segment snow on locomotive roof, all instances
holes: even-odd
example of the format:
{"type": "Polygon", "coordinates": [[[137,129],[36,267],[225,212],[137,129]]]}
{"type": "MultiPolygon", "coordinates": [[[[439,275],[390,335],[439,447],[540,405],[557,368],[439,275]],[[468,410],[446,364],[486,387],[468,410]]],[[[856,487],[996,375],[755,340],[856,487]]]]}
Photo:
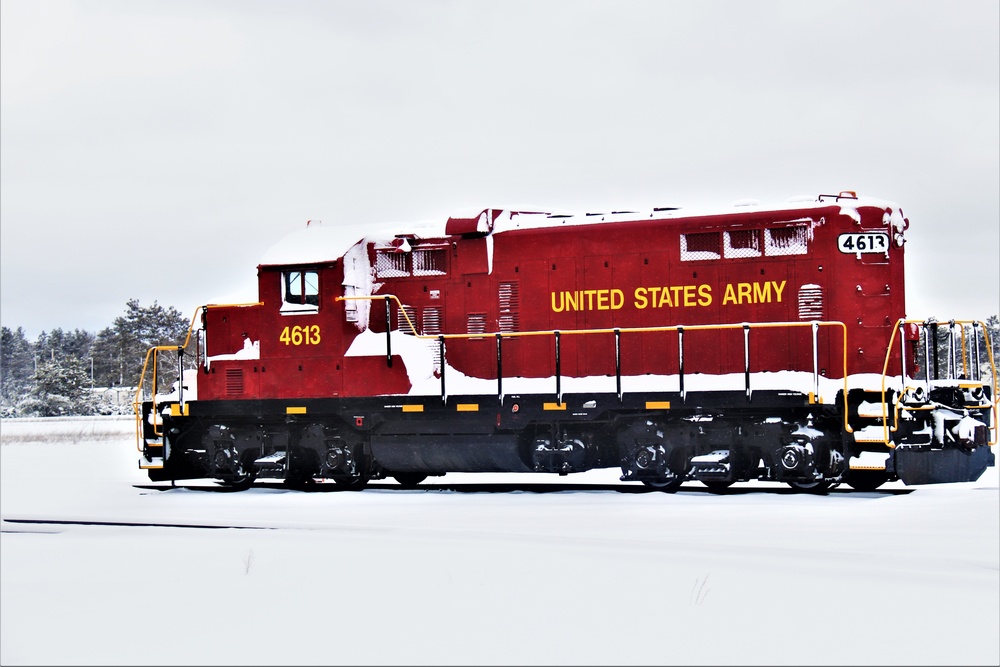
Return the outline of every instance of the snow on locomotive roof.
{"type": "MultiPolygon", "coordinates": [[[[478,223],[475,228],[495,235],[510,231],[644,220],[652,218],[677,219],[745,213],[749,210],[772,211],[791,211],[840,205],[841,213],[860,221],[858,207],[877,207],[885,210],[884,223],[901,232],[906,228],[906,221],[898,205],[890,201],[869,197],[848,197],[835,195],[796,196],[780,204],[764,205],[754,200],[739,200],[728,206],[670,207],[656,208],[648,212],[624,211],[578,214],[560,211],[530,212],[490,209],[476,211],[457,217],[478,223]]],[[[388,242],[400,235],[422,238],[441,238],[447,236],[446,222],[397,223],[338,225],[324,225],[320,220],[310,220],[305,227],[287,235],[272,246],[262,255],[259,266],[274,266],[314,264],[337,260],[361,241],[388,242]]]]}
{"type": "Polygon", "coordinates": [[[273,245],[262,255],[259,265],[265,266],[311,264],[333,261],[343,256],[347,251],[361,240],[391,240],[403,228],[419,236],[439,237],[444,235],[444,224],[426,223],[410,224],[392,223],[357,225],[324,225],[320,220],[310,220],[304,228],[290,233],[273,245]]]}

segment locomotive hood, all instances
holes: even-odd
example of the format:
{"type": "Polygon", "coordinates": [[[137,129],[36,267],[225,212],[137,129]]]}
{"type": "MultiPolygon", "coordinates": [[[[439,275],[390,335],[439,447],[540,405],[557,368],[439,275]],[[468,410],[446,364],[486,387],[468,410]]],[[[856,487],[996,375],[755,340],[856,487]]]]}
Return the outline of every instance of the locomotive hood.
{"type": "Polygon", "coordinates": [[[678,219],[731,214],[740,214],[756,211],[783,211],[804,210],[839,205],[841,213],[860,221],[860,208],[874,208],[883,210],[883,224],[901,234],[909,224],[896,202],[868,197],[847,198],[836,195],[821,195],[817,197],[796,197],[779,204],[764,204],[749,200],[737,202],[729,206],[702,206],[654,209],[648,212],[627,211],[575,214],[563,211],[524,211],[492,209],[454,215],[447,220],[410,223],[376,223],[324,224],[319,220],[307,221],[306,226],[288,234],[265,251],[258,265],[266,266],[317,264],[336,260],[344,256],[352,246],[363,240],[371,242],[390,242],[401,233],[426,238],[440,238],[456,234],[471,233],[494,235],[516,230],[635,221],[652,218],[678,219]]]}

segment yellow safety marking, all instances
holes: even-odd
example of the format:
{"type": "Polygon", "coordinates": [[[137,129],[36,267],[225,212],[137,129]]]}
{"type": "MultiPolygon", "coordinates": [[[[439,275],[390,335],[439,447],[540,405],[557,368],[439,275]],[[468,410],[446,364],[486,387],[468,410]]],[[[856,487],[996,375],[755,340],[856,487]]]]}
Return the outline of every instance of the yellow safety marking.
{"type": "Polygon", "coordinates": [[[423,404],[407,404],[402,406],[402,411],[409,413],[416,413],[423,412],[424,408],[423,404]]]}
{"type": "Polygon", "coordinates": [[[153,464],[147,465],[140,463],[140,469],[146,470],[151,469],[161,469],[164,467],[162,463],[157,465],[158,464],[153,464]]]}
{"type": "Polygon", "coordinates": [[[646,401],[646,409],[652,410],[655,409],[660,409],[669,410],[671,405],[670,401],[646,401]]]}
{"type": "Polygon", "coordinates": [[[460,412],[475,412],[479,410],[479,404],[463,404],[461,403],[456,405],[456,410],[460,412]]]}
{"type": "Polygon", "coordinates": [[[183,407],[183,412],[181,409],[180,404],[170,404],[170,412],[171,416],[189,416],[189,405],[185,404],[183,407]]]}
{"type": "Polygon", "coordinates": [[[885,471],[886,469],[884,465],[880,467],[876,466],[863,466],[851,464],[850,467],[851,470],[868,470],[885,471]]]}
{"type": "Polygon", "coordinates": [[[286,407],[286,414],[307,414],[307,407],[286,407]]]}
{"type": "Polygon", "coordinates": [[[566,410],[567,408],[566,403],[557,403],[547,402],[543,404],[543,410],[549,411],[566,410]]]}

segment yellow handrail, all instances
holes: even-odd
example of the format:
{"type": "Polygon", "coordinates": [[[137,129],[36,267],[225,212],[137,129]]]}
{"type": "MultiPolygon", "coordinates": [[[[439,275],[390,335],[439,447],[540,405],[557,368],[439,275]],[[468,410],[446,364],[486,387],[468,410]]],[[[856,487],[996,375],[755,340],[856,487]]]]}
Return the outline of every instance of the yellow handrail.
{"type": "MultiPolygon", "coordinates": [[[[262,306],[263,302],[248,303],[222,304],[206,304],[197,307],[191,320],[184,343],[180,345],[154,346],[148,349],[146,354],[133,401],[133,410],[135,414],[136,424],[137,448],[141,453],[144,438],[142,420],[142,393],[151,354],[153,358],[152,381],[152,413],[156,413],[156,392],[157,356],[159,351],[173,350],[177,351],[188,348],[199,313],[211,308],[232,307],[243,307],[262,306]]],[[[154,435],[162,436],[162,432],[157,431],[157,424],[154,417],[153,424],[154,435]]],[[[183,383],[183,376],[178,380],[183,383]]]]}
{"type": "MultiPolygon", "coordinates": [[[[664,326],[558,330],[559,335],[578,335],[619,333],[637,333],[703,330],[727,330],[749,328],[786,328],[821,326],[838,326],[842,329],[843,347],[844,409],[844,428],[847,433],[855,432],[848,422],[847,400],[848,386],[847,359],[848,337],[846,325],[838,321],[812,321],[800,322],[772,322],[704,325],[680,325],[664,326]]],[[[390,299],[394,300],[416,338],[424,340],[481,338],[497,334],[495,333],[422,335],[416,333],[417,329],[397,296],[390,294],[369,296],[337,297],[335,301],[372,301],[390,299]]],[[[501,334],[504,338],[512,337],[555,336],[557,330],[535,330],[522,332],[505,332],[501,334]]]]}

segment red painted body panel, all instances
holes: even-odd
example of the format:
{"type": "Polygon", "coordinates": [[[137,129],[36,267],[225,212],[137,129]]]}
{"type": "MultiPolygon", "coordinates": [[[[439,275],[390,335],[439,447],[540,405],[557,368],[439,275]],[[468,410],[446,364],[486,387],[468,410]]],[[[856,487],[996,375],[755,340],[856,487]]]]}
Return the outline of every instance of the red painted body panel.
{"type": "MultiPolygon", "coordinates": [[[[474,219],[452,219],[448,229],[461,233],[422,239],[407,237],[408,251],[396,245],[396,261],[414,262],[413,254],[424,249],[433,256],[433,270],[408,270],[406,275],[374,275],[371,296],[393,295],[409,308],[420,334],[485,334],[482,338],[448,340],[447,364],[468,376],[495,380],[497,365],[494,333],[780,322],[841,321],[848,327],[848,373],[881,373],[892,325],[904,315],[903,246],[894,242],[893,209],[849,200],[792,208],[735,210],[719,215],[684,216],[668,214],[575,225],[550,218],[544,226],[494,229],[495,212],[489,212],[488,235],[474,219]],[[841,233],[884,233],[890,244],[885,253],[847,254],[837,248],[841,233]],[[803,254],[772,254],[792,248],[803,254]]],[[[319,278],[319,307],[312,313],[282,314],[282,266],[259,267],[259,306],[208,308],[205,322],[209,366],[199,383],[199,399],[358,396],[407,393],[411,386],[401,357],[388,367],[384,353],[344,356],[367,323],[348,321],[344,266],[343,257],[331,257],[323,264],[291,268],[316,270],[319,278]],[[246,339],[260,345],[257,358],[223,358],[243,351],[246,339]],[[242,384],[235,381],[236,370],[242,371],[242,384]]],[[[685,373],[727,374],[745,371],[743,329],[685,332],[685,373]]],[[[752,371],[812,370],[812,340],[809,328],[754,330],[749,342],[752,371]]],[[[625,333],[621,340],[622,375],[676,375],[679,363],[676,332],[625,333]]],[[[561,375],[571,377],[606,376],[615,374],[614,335],[605,334],[561,336],[561,375]]],[[[549,378],[556,372],[552,336],[504,338],[503,376],[549,378]]],[[[842,378],[843,349],[840,329],[823,327],[819,335],[819,365],[826,378],[842,378]]],[[[385,305],[380,299],[370,302],[367,330],[386,336],[385,305]]],[[[374,241],[365,248],[372,268],[380,261],[374,241]]],[[[390,328],[398,329],[399,309],[392,303],[390,328]]]]}

